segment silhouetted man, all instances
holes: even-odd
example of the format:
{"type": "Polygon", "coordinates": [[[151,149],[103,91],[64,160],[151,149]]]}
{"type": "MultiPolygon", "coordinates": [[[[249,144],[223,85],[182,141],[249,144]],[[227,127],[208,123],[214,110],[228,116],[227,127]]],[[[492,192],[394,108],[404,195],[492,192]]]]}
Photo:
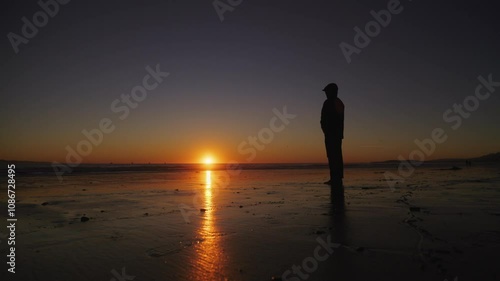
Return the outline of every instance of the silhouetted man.
{"type": "Polygon", "coordinates": [[[325,137],[326,152],[328,158],[330,173],[330,180],[324,183],[326,184],[342,186],[343,172],[342,144],[344,124],[344,103],[337,97],[338,93],[338,86],[334,83],[329,83],[323,90],[328,98],[323,105],[321,115],[321,127],[325,137]]]}

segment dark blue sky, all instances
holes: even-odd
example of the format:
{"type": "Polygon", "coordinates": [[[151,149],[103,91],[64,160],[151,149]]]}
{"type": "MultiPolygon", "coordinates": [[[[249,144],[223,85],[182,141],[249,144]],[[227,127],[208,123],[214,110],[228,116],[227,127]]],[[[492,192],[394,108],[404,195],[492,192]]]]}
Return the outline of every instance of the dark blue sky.
{"type": "Polygon", "coordinates": [[[67,146],[75,147],[83,137],[81,130],[96,128],[103,117],[112,119],[116,128],[85,158],[84,162],[192,162],[205,153],[211,153],[221,161],[246,159],[238,151],[238,145],[267,126],[275,108],[285,107],[298,116],[257,155],[254,162],[325,162],[322,134],[319,125],[319,113],[324,97],[321,90],[329,81],[339,84],[339,96],[346,105],[345,159],[349,162],[395,159],[400,154],[407,156],[415,147],[414,140],[428,138],[435,127],[442,127],[450,138],[428,158],[455,157],[470,157],[500,150],[499,122],[500,88],[485,100],[456,131],[441,117],[445,111],[474,93],[480,75],[500,82],[500,21],[498,17],[499,3],[491,1],[401,1],[402,12],[392,16],[391,22],[348,64],[339,47],[340,42],[353,43],[355,25],[362,28],[373,19],[369,11],[387,9],[387,1],[268,1],[245,0],[231,12],[226,12],[221,23],[211,1],[73,1],[61,7],[57,14],[15,53],[6,34],[12,32],[21,35],[22,17],[33,18],[33,14],[42,8],[34,1],[6,1],[2,10],[2,72],[0,88],[2,96],[0,158],[25,160],[64,161],[67,146]],[[157,66],[171,74],[136,107],[124,121],[109,109],[112,102],[142,82],[147,66],[157,66]]]}

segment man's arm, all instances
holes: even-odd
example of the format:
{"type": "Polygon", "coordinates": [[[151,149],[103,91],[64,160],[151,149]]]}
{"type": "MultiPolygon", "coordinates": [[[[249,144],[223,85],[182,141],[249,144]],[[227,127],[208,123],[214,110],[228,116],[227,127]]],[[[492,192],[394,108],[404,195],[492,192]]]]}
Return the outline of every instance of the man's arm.
{"type": "Polygon", "coordinates": [[[329,121],[328,111],[326,108],[326,100],[323,104],[321,112],[321,118],[320,122],[323,133],[324,133],[325,135],[328,130],[328,119],[329,121]]]}
{"type": "Polygon", "coordinates": [[[343,102],[339,99],[337,98],[335,102],[335,110],[337,122],[336,126],[337,130],[336,134],[341,138],[343,139],[344,125],[344,112],[345,108],[343,102]]]}

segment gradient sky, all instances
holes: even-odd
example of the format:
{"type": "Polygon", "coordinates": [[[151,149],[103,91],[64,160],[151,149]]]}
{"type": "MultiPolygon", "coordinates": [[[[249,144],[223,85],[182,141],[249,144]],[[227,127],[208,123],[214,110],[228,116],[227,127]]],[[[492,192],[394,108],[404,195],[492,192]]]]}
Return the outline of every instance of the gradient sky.
{"type": "Polygon", "coordinates": [[[443,127],[449,139],[427,158],[470,157],[500,151],[500,87],[454,131],[441,117],[445,111],[474,93],[478,76],[492,74],[495,81],[500,81],[500,24],[497,1],[400,1],[403,8],[369,45],[347,63],[339,47],[342,41],[353,44],[354,26],[364,27],[372,18],[370,10],[386,9],[388,1],[289,1],[247,0],[224,15],[224,22],[220,21],[211,1],[73,1],[61,6],[59,12],[26,44],[21,44],[16,55],[6,35],[10,32],[21,34],[23,15],[30,19],[40,8],[35,1],[10,1],[3,3],[1,14],[2,39],[0,44],[2,59],[0,118],[0,159],[65,162],[66,146],[74,147],[84,138],[81,131],[97,128],[101,118],[111,118],[116,127],[83,161],[125,163],[136,162],[198,162],[205,154],[212,154],[217,160],[246,162],[247,155],[238,154],[238,145],[269,125],[273,109],[285,106],[297,117],[257,154],[253,162],[326,162],[322,133],[319,124],[320,110],[325,97],[321,90],[329,81],[339,84],[339,96],[346,105],[345,122],[344,157],[347,163],[396,159],[400,154],[405,157],[416,148],[413,140],[428,138],[435,127],[443,127]],[[123,121],[110,109],[111,102],[141,83],[147,66],[157,65],[170,75],[123,121]]]}

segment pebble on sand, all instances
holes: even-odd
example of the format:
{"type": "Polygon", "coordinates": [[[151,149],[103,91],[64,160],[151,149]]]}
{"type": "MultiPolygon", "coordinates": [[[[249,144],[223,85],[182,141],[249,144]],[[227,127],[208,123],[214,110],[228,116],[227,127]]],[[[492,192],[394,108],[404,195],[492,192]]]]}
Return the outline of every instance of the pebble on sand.
{"type": "Polygon", "coordinates": [[[90,220],[88,217],[84,216],[81,217],[81,222],[86,222],[90,220]]]}

